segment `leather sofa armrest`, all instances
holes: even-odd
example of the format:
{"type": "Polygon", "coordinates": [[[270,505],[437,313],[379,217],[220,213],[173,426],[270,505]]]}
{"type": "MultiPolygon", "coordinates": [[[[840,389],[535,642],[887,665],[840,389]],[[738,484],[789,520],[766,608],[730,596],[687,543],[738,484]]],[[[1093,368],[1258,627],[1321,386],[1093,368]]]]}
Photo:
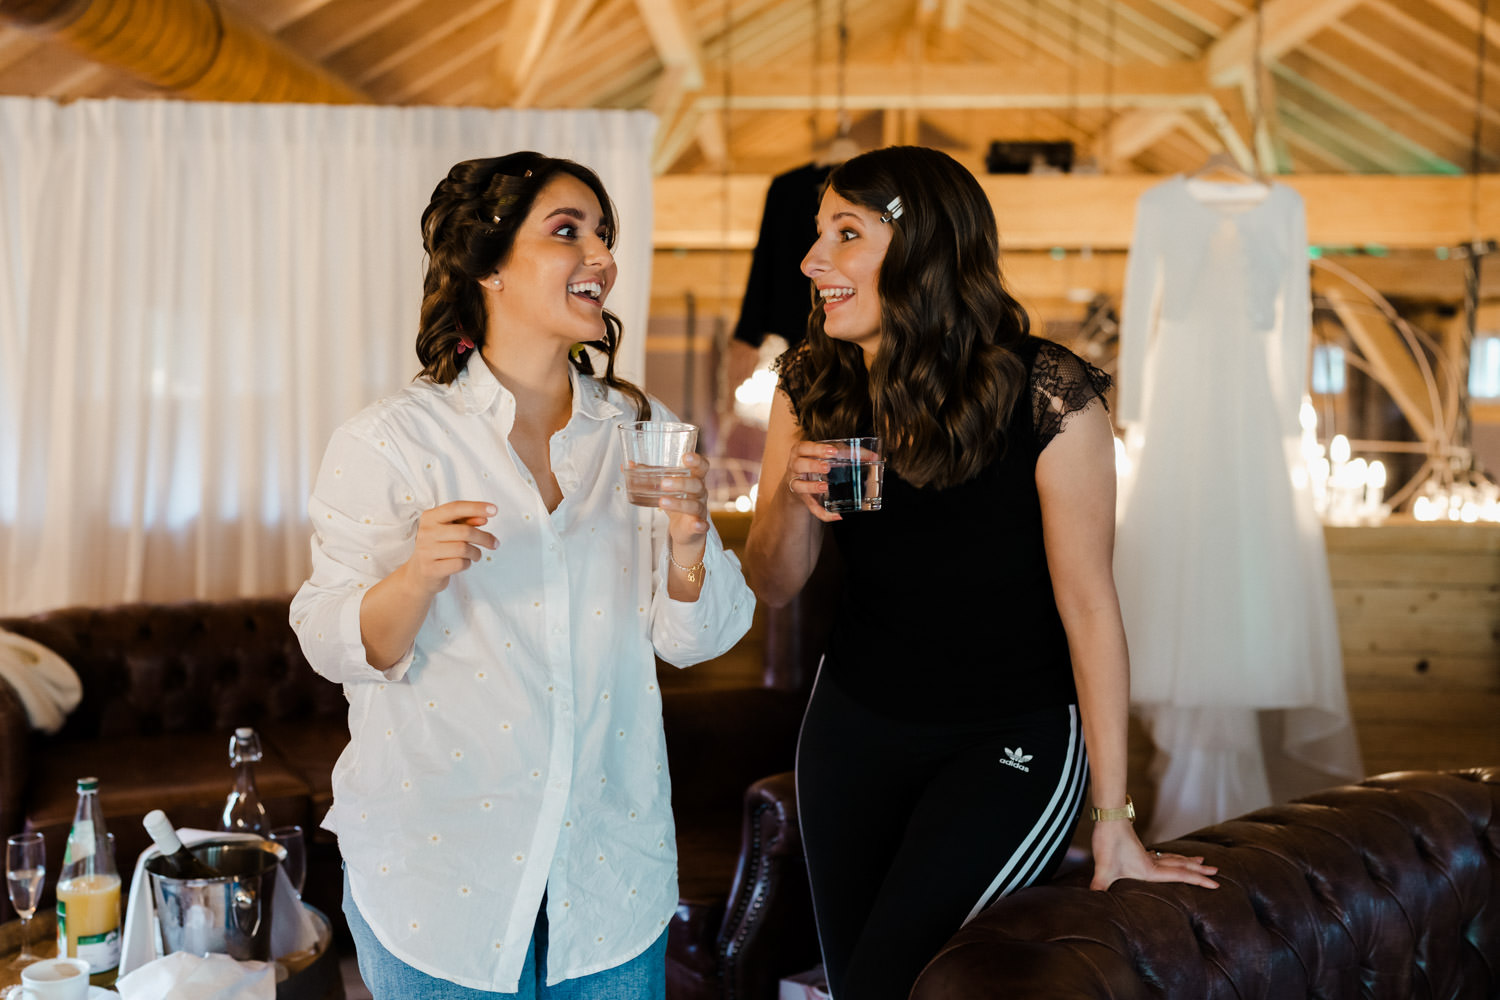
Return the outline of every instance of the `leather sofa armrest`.
{"type": "Polygon", "coordinates": [[[780,978],[807,970],[818,961],[817,941],[798,821],[794,774],[786,771],[755,782],[745,793],[742,841],[738,867],[717,942],[726,999],[775,996],[780,978]]]}

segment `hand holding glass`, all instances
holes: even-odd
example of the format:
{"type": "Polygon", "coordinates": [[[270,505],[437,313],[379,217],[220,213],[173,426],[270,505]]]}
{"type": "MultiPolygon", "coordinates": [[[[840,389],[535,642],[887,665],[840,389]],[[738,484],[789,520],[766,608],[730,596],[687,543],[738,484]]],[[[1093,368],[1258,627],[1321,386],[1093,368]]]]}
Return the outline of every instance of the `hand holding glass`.
{"type": "Polygon", "coordinates": [[[874,436],[826,440],[817,443],[833,446],[836,450],[834,455],[824,459],[830,467],[826,476],[816,477],[827,481],[827,491],[823,496],[824,509],[834,513],[846,513],[858,511],[879,511],[882,505],[883,476],[885,461],[880,452],[880,440],[874,436]]]}
{"type": "Polygon", "coordinates": [[[623,449],[622,470],[625,474],[627,498],[632,505],[656,508],[662,498],[689,498],[688,494],[662,489],[662,479],[681,478],[691,475],[686,465],[687,456],[695,452],[698,429],[692,424],[657,421],[638,421],[619,425],[623,449]]]}
{"type": "Polygon", "coordinates": [[[6,869],[9,898],[21,921],[21,936],[20,951],[13,965],[20,966],[39,960],[39,956],[30,950],[28,924],[34,914],[40,900],[45,878],[45,847],[43,834],[33,832],[10,836],[6,843],[6,869]]]}

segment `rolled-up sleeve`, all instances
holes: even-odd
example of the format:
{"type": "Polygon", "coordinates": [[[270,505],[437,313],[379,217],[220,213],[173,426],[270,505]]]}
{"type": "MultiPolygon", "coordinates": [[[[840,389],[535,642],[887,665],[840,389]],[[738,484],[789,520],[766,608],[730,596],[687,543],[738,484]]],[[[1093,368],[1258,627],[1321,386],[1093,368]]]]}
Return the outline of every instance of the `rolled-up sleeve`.
{"type": "Polygon", "coordinates": [[[365,594],[410,557],[423,501],[400,467],[394,444],[379,437],[369,439],[344,427],[331,439],[308,507],[314,530],[311,545],[312,573],[293,598],[289,621],[313,670],[337,683],[396,681],[405,675],[414,653],[409,649],[399,662],[382,671],[369,664],[361,635],[360,609],[365,594]]]}
{"type": "Polygon", "coordinates": [[[692,602],[674,601],[667,593],[668,552],[667,516],[663,513],[656,517],[653,524],[654,568],[654,592],[651,617],[651,639],[657,653],[664,661],[681,668],[723,655],[739,641],[749,629],[755,606],[754,596],[744,579],[739,562],[734,553],[726,550],[712,524],[706,539],[703,559],[706,573],[699,598],[692,602]]]}

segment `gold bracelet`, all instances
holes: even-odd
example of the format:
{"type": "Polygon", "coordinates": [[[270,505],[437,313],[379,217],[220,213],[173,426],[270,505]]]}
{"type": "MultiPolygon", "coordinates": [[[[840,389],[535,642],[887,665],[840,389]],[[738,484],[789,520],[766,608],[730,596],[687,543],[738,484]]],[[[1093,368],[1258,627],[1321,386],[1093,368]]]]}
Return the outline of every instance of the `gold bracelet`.
{"type": "Polygon", "coordinates": [[[701,558],[696,564],[690,567],[681,565],[676,561],[669,540],[668,555],[670,564],[684,573],[689,583],[696,585],[701,584],[706,574],[706,567],[704,562],[701,558]]]}
{"type": "Polygon", "coordinates": [[[1131,797],[1127,794],[1125,798],[1125,806],[1107,809],[1100,809],[1094,806],[1090,810],[1090,819],[1095,822],[1103,821],[1124,820],[1135,821],[1135,811],[1131,797]]]}

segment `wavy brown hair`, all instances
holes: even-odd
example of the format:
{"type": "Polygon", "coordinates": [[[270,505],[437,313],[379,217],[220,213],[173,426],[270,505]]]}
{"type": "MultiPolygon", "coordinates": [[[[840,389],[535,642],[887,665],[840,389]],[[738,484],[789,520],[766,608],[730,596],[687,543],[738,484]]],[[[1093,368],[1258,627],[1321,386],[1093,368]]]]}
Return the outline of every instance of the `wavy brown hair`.
{"type": "MultiPolygon", "coordinates": [[[[507,262],[518,230],[538,194],[558,173],[571,175],[592,189],[602,209],[607,245],[614,249],[617,213],[601,181],[592,170],[575,162],[528,151],[498,157],[463,161],[453,166],[436,188],[420,220],[427,262],[416,349],[422,368],[419,376],[444,384],[450,383],[485,344],[487,313],[479,281],[507,262]],[[470,339],[477,350],[459,352],[464,336],[470,339]]],[[[569,357],[579,373],[597,378],[631,398],[640,419],[650,419],[650,402],[639,388],[615,375],[614,366],[622,335],[622,323],[611,311],[603,310],[604,336],[582,345],[604,356],[604,374],[597,376],[589,350],[575,349],[569,357]]]]}
{"type": "Polygon", "coordinates": [[[878,274],[881,345],[868,372],[859,345],[834,340],[824,332],[824,310],[815,293],[808,329],[810,384],[797,409],[804,433],[810,441],[875,432],[892,467],[914,486],[948,487],[972,478],[1004,450],[1006,424],[1026,381],[1025,365],[1012,349],[1030,334],[1029,317],[1005,288],[1000,272],[997,225],[989,200],[973,175],[949,155],[928,148],[902,146],[879,149],[854,157],[831,171],[826,186],[847,200],[879,214],[899,195],[903,214],[890,220],[891,240],[878,274]]]}

